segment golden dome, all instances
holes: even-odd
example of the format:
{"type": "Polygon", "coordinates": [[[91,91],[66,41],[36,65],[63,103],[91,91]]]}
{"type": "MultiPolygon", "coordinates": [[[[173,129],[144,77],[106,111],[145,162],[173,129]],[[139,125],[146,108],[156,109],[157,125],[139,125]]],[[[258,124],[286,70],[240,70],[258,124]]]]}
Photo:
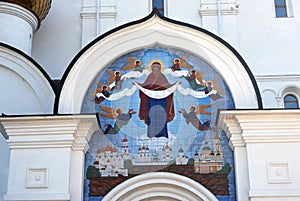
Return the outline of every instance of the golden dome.
{"type": "Polygon", "coordinates": [[[41,21],[45,18],[49,11],[51,4],[52,0],[0,0],[1,1],[18,4],[18,5],[22,6],[32,12],[38,17],[39,21],[41,21]]]}

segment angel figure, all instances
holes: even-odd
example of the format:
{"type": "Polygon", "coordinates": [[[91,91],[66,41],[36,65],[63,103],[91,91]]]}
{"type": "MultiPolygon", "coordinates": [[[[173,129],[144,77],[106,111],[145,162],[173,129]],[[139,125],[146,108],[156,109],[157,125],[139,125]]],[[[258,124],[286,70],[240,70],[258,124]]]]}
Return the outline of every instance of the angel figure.
{"type": "Polygon", "coordinates": [[[211,94],[210,97],[212,100],[217,100],[221,98],[225,95],[225,93],[217,84],[217,83],[220,79],[221,78],[216,78],[216,79],[209,81],[208,80],[206,84],[207,86],[207,91],[209,91],[209,92],[213,90],[214,90],[218,93],[214,94],[211,94]]]}
{"type": "Polygon", "coordinates": [[[103,134],[118,134],[122,126],[124,126],[128,124],[132,116],[132,114],[135,114],[136,112],[132,110],[134,109],[129,109],[127,113],[126,114],[124,113],[122,108],[117,108],[117,109],[105,107],[103,106],[99,106],[100,109],[107,113],[98,113],[98,115],[102,117],[107,118],[115,119],[115,122],[113,126],[110,124],[105,124],[106,127],[103,131],[102,129],[103,134]]]}
{"type": "Polygon", "coordinates": [[[209,112],[205,111],[205,108],[211,107],[212,104],[208,104],[210,105],[203,105],[198,106],[197,110],[196,111],[196,107],[192,105],[189,108],[189,112],[185,112],[187,111],[183,108],[178,112],[181,113],[185,119],[187,124],[191,123],[196,129],[203,131],[208,130],[210,127],[210,120],[206,121],[203,123],[201,123],[197,116],[199,114],[210,114],[209,112]]]}
{"type": "Polygon", "coordinates": [[[205,73],[200,71],[192,70],[191,70],[187,76],[183,76],[189,83],[190,87],[195,90],[198,91],[204,91],[206,94],[209,93],[205,82],[202,78],[202,77],[205,73]]]}
{"type": "Polygon", "coordinates": [[[122,68],[122,70],[127,71],[125,70],[130,70],[139,71],[141,74],[145,68],[146,67],[142,67],[142,61],[140,60],[136,60],[130,57],[128,59],[129,63],[128,65],[122,68]]]}
{"type": "Polygon", "coordinates": [[[91,95],[89,95],[89,99],[94,101],[97,104],[99,104],[105,100],[105,98],[111,97],[109,96],[111,95],[109,91],[110,91],[110,88],[106,85],[99,83],[101,82],[96,82],[97,87],[91,95]]]}
{"type": "Polygon", "coordinates": [[[186,63],[184,58],[182,57],[180,58],[175,58],[173,61],[173,65],[174,66],[170,67],[173,72],[175,71],[179,71],[182,69],[179,67],[188,68],[193,68],[193,66],[191,66],[186,63]]]}
{"type": "Polygon", "coordinates": [[[121,77],[122,73],[119,71],[114,71],[116,72],[110,71],[107,70],[106,72],[110,75],[110,77],[108,81],[108,85],[111,86],[111,83],[112,85],[114,81],[114,85],[111,87],[111,91],[118,90],[120,90],[122,88],[122,84],[125,78],[123,78],[121,77]]]}

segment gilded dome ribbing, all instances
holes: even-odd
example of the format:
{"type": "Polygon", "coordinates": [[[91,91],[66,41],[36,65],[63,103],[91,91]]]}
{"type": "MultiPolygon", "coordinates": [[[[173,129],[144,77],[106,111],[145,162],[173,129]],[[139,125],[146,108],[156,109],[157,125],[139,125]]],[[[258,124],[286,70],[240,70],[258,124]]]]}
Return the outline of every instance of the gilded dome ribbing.
{"type": "Polygon", "coordinates": [[[45,18],[48,13],[51,6],[51,4],[52,0],[0,0],[1,1],[18,4],[18,5],[22,6],[32,12],[38,17],[39,21],[41,21],[45,18]]]}

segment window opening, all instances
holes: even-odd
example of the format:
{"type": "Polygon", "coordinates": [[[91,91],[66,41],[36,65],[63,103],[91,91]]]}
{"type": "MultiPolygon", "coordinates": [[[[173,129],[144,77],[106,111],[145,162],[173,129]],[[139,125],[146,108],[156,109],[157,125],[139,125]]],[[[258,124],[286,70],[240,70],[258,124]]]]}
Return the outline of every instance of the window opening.
{"type": "Polygon", "coordinates": [[[153,5],[152,5],[154,9],[156,7],[160,14],[164,15],[164,0],[153,0],[153,5]]]}
{"type": "Polygon", "coordinates": [[[284,108],[298,108],[298,100],[294,95],[288,94],[290,95],[286,95],[284,98],[284,108]]]}
{"type": "Polygon", "coordinates": [[[275,9],[276,17],[287,17],[287,10],[286,1],[284,0],[275,0],[275,9]]]}

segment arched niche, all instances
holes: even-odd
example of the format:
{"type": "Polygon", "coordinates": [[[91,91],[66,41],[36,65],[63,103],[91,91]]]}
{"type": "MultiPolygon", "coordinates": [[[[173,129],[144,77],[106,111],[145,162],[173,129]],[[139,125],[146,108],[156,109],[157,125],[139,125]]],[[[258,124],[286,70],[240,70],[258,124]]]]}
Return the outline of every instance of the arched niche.
{"type": "Polygon", "coordinates": [[[267,89],[267,90],[262,91],[263,100],[264,104],[264,108],[274,108],[278,107],[278,100],[276,94],[276,92],[275,91],[271,89],[267,89]]]}
{"type": "Polygon", "coordinates": [[[4,113],[11,114],[51,114],[53,111],[53,105],[55,98],[55,94],[53,88],[52,82],[49,77],[39,65],[29,57],[22,52],[8,45],[1,43],[0,46],[0,62],[1,78],[3,89],[2,95],[9,96],[7,99],[3,99],[2,101],[9,101],[3,104],[7,106],[6,107],[4,113]]]}
{"type": "Polygon", "coordinates": [[[154,173],[149,173],[137,176],[121,184],[108,193],[101,201],[120,200],[124,201],[153,200],[162,200],[166,201],[171,200],[179,200],[186,201],[190,200],[205,201],[217,201],[218,199],[209,191],[204,187],[191,179],[176,174],[164,172],[158,172],[154,173]]]}
{"type": "Polygon", "coordinates": [[[287,85],[283,86],[279,91],[278,94],[279,98],[280,96],[282,101],[280,107],[284,108],[284,97],[287,95],[292,95],[296,97],[298,101],[298,105],[299,105],[300,95],[300,89],[299,85],[287,85]]]}
{"type": "Polygon", "coordinates": [[[67,113],[80,113],[84,97],[91,83],[100,72],[110,63],[121,56],[132,51],[154,46],[156,44],[166,47],[175,48],[188,52],[200,57],[213,67],[223,77],[231,92],[235,105],[236,109],[257,108],[262,108],[261,98],[255,81],[245,62],[235,50],[223,40],[205,30],[186,24],[174,21],[161,16],[154,10],[150,15],[141,20],[126,24],[111,31],[101,36],[84,48],[73,60],[66,71],[62,80],[63,84],[60,95],[57,98],[55,104],[55,112],[62,114],[67,113]]]}

